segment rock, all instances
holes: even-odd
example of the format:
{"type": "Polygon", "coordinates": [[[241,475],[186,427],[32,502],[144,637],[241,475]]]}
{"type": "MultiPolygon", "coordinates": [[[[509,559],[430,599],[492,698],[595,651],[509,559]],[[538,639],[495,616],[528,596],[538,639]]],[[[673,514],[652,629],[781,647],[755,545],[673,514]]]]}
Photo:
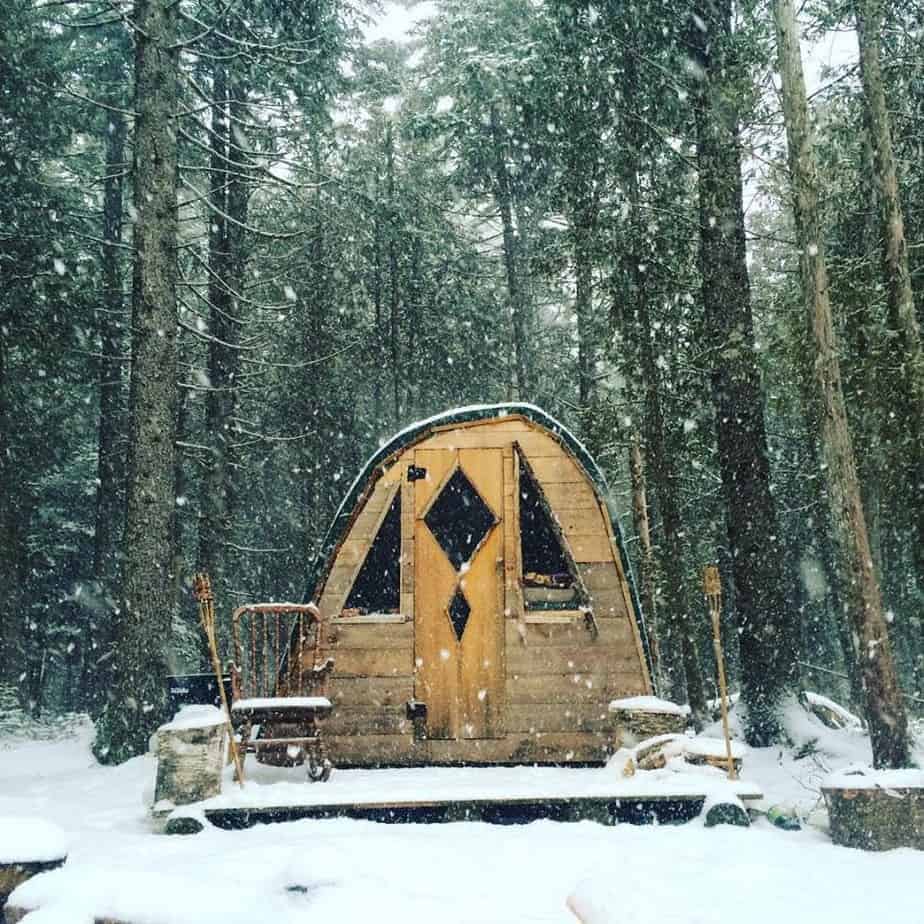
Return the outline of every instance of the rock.
{"type": "Polygon", "coordinates": [[[750,819],[741,801],[732,795],[707,798],[703,808],[704,826],[708,828],[723,824],[744,827],[750,827],[750,819]]]}
{"type": "Polygon", "coordinates": [[[204,829],[206,822],[201,818],[196,815],[190,814],[173,814],[168,818],[163,832],[168,835],[192,835],[200,833],[204,829]]]}

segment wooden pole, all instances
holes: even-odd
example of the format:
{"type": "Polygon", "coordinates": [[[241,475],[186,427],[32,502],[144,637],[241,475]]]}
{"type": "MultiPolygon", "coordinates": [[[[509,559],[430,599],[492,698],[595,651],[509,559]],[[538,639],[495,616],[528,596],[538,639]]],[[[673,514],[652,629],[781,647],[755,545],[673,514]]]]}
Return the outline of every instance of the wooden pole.
{"type": "Polygon", "coordinates": [[[194,579],[194,592],[199,605],[200,621],[207,640],[213,669],[218,686],[220,698],[225,715],[229,738],[229,745],[236,772],[236,778],[243,789],[244,783],[243,763],[238,749],[224,686],[215,632],[214,600],[208,575],[200,572],[194,579]]]}
{"type": "Polygon", "coordinates": [[[704,569],[703,580],[704,593],[711,615],[713,634],[713,643],[719,683],[720,705],[726,749],[728,776],[729,780],[737,779],[732,749],[728,718],[727,688],[724,659],[720,633],[721,599],[721,582],[718,567],[710,564],[704,569]]]}

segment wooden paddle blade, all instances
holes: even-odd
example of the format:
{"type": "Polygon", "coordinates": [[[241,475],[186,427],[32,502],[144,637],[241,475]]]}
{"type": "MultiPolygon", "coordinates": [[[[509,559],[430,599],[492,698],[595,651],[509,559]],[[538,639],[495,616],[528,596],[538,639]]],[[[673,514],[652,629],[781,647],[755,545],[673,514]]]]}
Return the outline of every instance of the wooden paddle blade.
{"type": "Polygon", "coordinates": [[[205,573],[197,573],[194,577],[194,595],[198,602],[213,602],[213,596],[209,576],[205,573]]]}

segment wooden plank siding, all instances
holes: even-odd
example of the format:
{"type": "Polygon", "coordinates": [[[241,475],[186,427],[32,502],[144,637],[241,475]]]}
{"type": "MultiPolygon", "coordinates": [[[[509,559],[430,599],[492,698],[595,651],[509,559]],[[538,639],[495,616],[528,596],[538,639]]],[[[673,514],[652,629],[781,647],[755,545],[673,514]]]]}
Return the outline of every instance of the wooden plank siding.
{"type": "MultiPolygon", "coordinates": [[[[414,765],[450,763],[599,762],[619,746],[619,729],[607,706],[612,698],[651,693],[651,685],[618,551],[613,548],[610,519],[585,471],[553,435],[525,418],[513,415],[440,428],[389,458],[388,467],[359,506],[346,531],[319,595],[324,617],[338,616],[394,491],[401,491],[402,519],[400,610],[410,621],[401,623],[349,625],[345,619],[328,626],[326,652],[336,660],[328,691],[335,708],[324,729],[331,758],[337,766],[414,765]],[[414,605],[425,591],[425,573],[440,566],[435,542],[422,561],[414,541],[415,524],[451,469],[450,457],[478,449],[502,450],[502,483],[488,500],[503,521],[494,551],[501,575],[502,674],[496,696],[499,709],[487,726],[503,730],[503,737],[415,739],[413,724],[406,716],[406,702],[417,697],[436,709],[438,726],[458,732],[460,713],[474,711],[475,703],[455,704],[445,695],[458,687],[456,672],[441,697],[434,688],[443,682],[440,653],[449,639],[421,638],[414,605]],[[582,617],[557,623],[526,623],[522,598],[516,451],[523,453],[561,529],[588,594],[597,625],[596,637],[582,617]],[[406,480],[407,467],[416,459],[436,478],[427,488],[406,480]]],[[[485,476],[473,471],[474,478],[483,484],[485,476]]]]}
{"type": "Polygon", "coordinates": [[[327,735],[325,739],[332,761],[339,767],[454,765],[469,763],[498,764],[535,764],[539,763],[570,764],[602,763],[619,747],[618,732],[600,731],[539,732],[535,731],[509,732],[504,738],[472,740],[416,740],[410,734],[327,735]]]}

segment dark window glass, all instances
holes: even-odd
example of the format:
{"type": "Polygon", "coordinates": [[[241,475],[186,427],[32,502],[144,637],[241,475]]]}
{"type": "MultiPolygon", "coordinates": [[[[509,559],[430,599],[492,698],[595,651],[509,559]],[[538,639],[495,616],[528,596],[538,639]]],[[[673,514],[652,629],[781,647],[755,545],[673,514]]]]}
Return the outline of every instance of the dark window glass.
{"type": "Polygon", "coordinates": [[[450,603],[448,611],[451,622],[455,633],[458,640],[461,641],[464,632],[470,615],[470,606],[461,590],[457,590],[450,603]]]}
{"type": "Polygon", "coordinates": [[[456,469],[429,510],[424,519],[434,537],[457,571],[469,560],[495,523],[495,517],[461,469],[456,469]]]}
{"type": "Polygon", "coordinates": [[[520,500],[520,531],[524,597],[527,609],[572,609],[581,602],[578,586],[561,543],[559,530],[553,522],[550,510],[538,484],[521,460],[519,472],[520,500]]]}
{"type": "Polygon", "coordinates": [[[400,602],[400,554],[401,532],[400,491],[394,499],[357,576],[345,605],[345,609],[355,609],[363,613],[398,613],[400,602]]]}

